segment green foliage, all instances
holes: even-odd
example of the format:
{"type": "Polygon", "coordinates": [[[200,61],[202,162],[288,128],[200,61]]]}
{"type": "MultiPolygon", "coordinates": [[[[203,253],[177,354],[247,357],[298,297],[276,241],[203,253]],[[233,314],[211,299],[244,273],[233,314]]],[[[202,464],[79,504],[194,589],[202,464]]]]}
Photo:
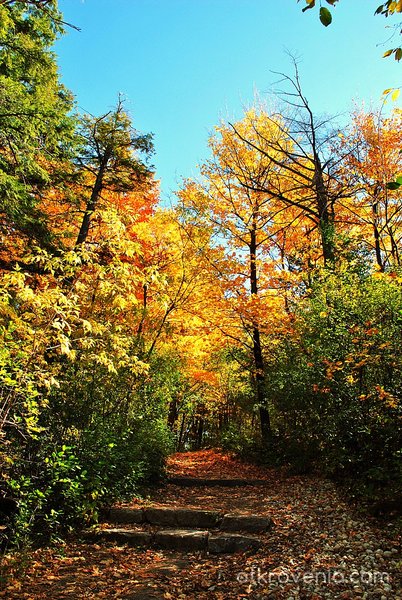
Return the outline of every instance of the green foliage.
{"type": "Polygon", "coordinates": [[[220,446],[225,450],[234,452],[238,455],[245,458],[249,459],[259,460],[261,456],[262,447],[255,435],[255,430],[249,422],[246,427],[239,427],[239,423],[232,423],[234,422],[228,424],[220,434],[220,446]]]}
{"type": "Polygon", "coordinates": [[[0,6],[0,124],[0,212],[2,216],[1,233],[7,233],[11,227],[16,229],[45,246],[51,244],[51,236],[43,214],[38,207],[40,194],[57,180],[54,163],[70,156],[74,144],[74,120],[69,114],[72,108],[72,96],[59,82],[55,58],[50,48],[60,31],[60,15],[54,2],[48,2],[44,11],[40,3],[16,2],[4,2],[0,6]]]}
{"type": "Polygon", "coordinates": [[[124,109],[124,102],[119,98],[115,109],[99,117],[85,115],[81,118],[78,130],[81,146],[79,155],[76,160],[78,165],[89,171],[97,167],[104,168],[103,183],[104,187],[114,191],[127,192],[133,189],[133,184],[151,173],[139,155],[148,156],[153,152],[152,134],[140,134],[132,125],[130,117],[124,109]]]}
{"type": "Polygon", "coordinates": [[[313,288],[310,295],[296,307],[296,337],[292,342],[286,341],[272,363],[269,379],[271,388],[270,396],[275,409],[275,421],[278,434],[278,447],[284,458],[295,465],[312,464],[324,466],[328,474],[344,478],[352,477],[361,481],[369,492],[387,487],[397,490],[401,485],[400,441],[402,436],[400,394],[402,383],[402,362],[400,356],[402,313],[402,293],[399,278],[380,274],[361,279],[357,273],[343,275],[327,274],[313,288]]]}
{"type": "Polygon", "coordinates": [[[53,449],[46,447],[46,443],[37,444],[36,460],[24,460],[21,456],[13,462],[13,476],[7,482],[9,491],[18,502],[18,511],[12,525],[14,535],[13,542],[20,546],[25,545],[33,539],[38,542],[48,541],[78,525],[82,525],[88,518],[94,507],[94,503],[88,491],[86,483],[86,475],[72,449],[64,445],[59,448],[53,449]]]}
{"type": "Polygon", "coordinates": [[[401,176],[397,176],[399,177],[396,177],[395,181],[388,182],[386,186],[388,189],[392,190],[396,190],[400,188],[402,184],[402,178],[401,176]]]}
{"type": "Polygon", "coordinates": [[[156,481],[163,471],[166,454],[169,450],[169,436],[164,425],[160,421],[146,424],[138,422],[121,431],[116,427],[93,429],[81,432],[79,438],[67,435],[72,445],[67,446],[53,436],[50,428],[42,430],[40,441],[31,440],[13,459],[12,474],[7,482],[7,490],[18,502],[18,511],[11,525],[13,542],[21,546],[30,542],[41,543],[56,539],[68,532],[95,522],[101,508],[117,500],[128,499],[139,493],[143,486],[156,481]]]}
{"type": "Polygon", "coordinates": [[[95,210],[99,208],[99,202],[106,191],[122,194],[135,191],[142,186],[149,184],[152,178],[152,171],[146,166],[145,161],[153,151],[152,134],[141,135],[133,127],[129,115],[125,112],[122,99],[119,97],[117,105],[115,109],[98,118],[86,115],[81,118],[78,130],[78,137],[80,141],[80,148],[75,160],[77,170],[76,175],[81,184],[81,189],[77,195],[78,204],[83,200],[85,204],[84,215],[76,242],[76,246],[84,243],[88,237],[91,219],[95,210]]]}

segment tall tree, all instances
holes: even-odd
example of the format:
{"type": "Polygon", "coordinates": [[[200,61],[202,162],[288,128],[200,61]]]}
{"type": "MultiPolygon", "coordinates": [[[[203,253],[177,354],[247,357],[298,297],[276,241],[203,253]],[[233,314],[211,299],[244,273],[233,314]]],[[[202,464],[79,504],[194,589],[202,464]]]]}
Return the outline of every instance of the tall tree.
{"type": "Polygon", "coordinates": [[[120,96],[115,109],[98,118],[87,115],[83,117],[79,133],[82,143],[82,149],[76,161],[78,170],[81,174],[81,189],[79,193],[79,199],[83,207],[83,215],[76,241],[76,246],[83,244],[87,239],[90,228],[91,219],[98,206],[103,194],[110,192],[125,194],[135,191],[140,187],[149,184],[153,185],[152,170],[147,166],[145,161],[152,152],[152,136],[139,134],[132,126],[130,117],[124,109],[124,104],[120,96]],[[146,156],[144,160],[141,155],[146,156]]]}
{"type": "Polygon", "coordinates": [[[278,233],[274,217],[283,211],[284,205],[277,201],[275,192],[277,181],[281,176],[283,151],[280,147],[272,158],[266,153],[255,150],[265,142],[275,144],[280,137],[285,147],[281,127],[264,113],[258,114],[252,110],[233,128],[226,124],[217,128],[217,136],[210,141],[213,157],[200,168],[204,179],[204,185],[189,184],[180,195],[189,220],[193,219],[201,225],[210,228],[218,243],[215,253],[209,250],[204,259],[219,281],[222,297],[218,304],[226,315],[218,324],[222,332],[248,349],[252,366],[250,370],[254,381],[255,404],[259,412],[263,439],[268,443],[272,434],[265,385],[265,364],[262,338],[268,319],[262,315],[269,310],[275,315],[281,302],[275,291],[271,291],[272,283],[271,261],[269,257],[270,240],[278,233]],[[256,122],[260,136],[255,140],[256,122]],[[254,143],[247,144],[243,140],[254,139],[254,143]],[[226,250],[226,257],[222,255],[222,250],[226,250]]]}
{"type": "Polygon", "coordinates": [[[395,110],[389,117],[385,117],[379,112],[359,112],[354,115],[350,132],[340,138],[340,145],[347,150],[344,168],[352,176],[355,192],[351,201],[345,203],[345,207],[352,216],[351,220],[355,226],[355,234],[374,255],[379,271],[401,265],[400,247],[402,239],[402,210],[398,183],[390,183],[391,179],[397,179],[402,171],[402,159],[400,149],[402,122],[400,111],[395,110]]]}
{"type": "Polygon", "coordinates": [[[240,139],[271,162],[281,168],[281,177],[276,179],[276,190],[271,181],[268,187],[257,178],[247,184],[251,189],[274,196],[287,206],[297,209],[310,221],[312,231],[317,230],[320,237],[324,264],[331,268],[335,263],[335,206],[338,201],[349,195],[349,190],[340,176],[340,167],[343,157],[333,153],[333,141],[337,138],[338,132],[330,126],[330,118],[317,118],[314,114],[308,100],[303,91],[296,61],[294,61],[294,76],[280,74],[282,83],[286,84],[288,88],[277,93],[286,103],[280,115],[274,114],[270,117],[273,124],[280,128],[280,135],[268,139],[259,128],[258,122],[252,123],[252,134],[248,137],[233,124],[233,130],[240,139]]]}
{"type": "Polygon", "coordinates": [[[51,47],[57,36],[62,33],[62,20],[55,0],[39,1],[9,1],[0,3],[0,220],[1,234],[5,236],[16,230],[41,245],[51,245],[50,233],[39,205],[42,194],[58,182],[57,165],[71,155],[74,139],[75,120],[69,114],[73,104],[72,95],[59,82],[56,63],[51,47]]]}

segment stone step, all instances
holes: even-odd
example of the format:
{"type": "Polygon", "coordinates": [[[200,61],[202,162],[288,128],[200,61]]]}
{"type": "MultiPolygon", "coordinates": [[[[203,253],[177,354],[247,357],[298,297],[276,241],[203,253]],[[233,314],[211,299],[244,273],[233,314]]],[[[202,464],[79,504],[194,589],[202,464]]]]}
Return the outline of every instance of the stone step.
{"type": "Polygon", "coordinates": [[[209,532],[207,531],[180,529],[169,529],[167,530],[160,530],[155,533],[155,545],[159,548],[171,550],[179,550],[189,552],[201,550],[202,551],[208,550],[208,542],[209,532]]]}
{"type": "Polygon", "coordinates": [[[261,486],[268,485],[267,480],[251,479],[204,479],[188,477],[169,477],[166,483],[184,487],[213,487],[217,486],[228,487],[261,486]]]}
{"type": "Polygon", "coordinates": [[[119,528],[111,528],[109,529],[104,529],[94,533],[91,532],[85,536],[95,540],[103,539],[121,544],[125,544],[137,547],[148,547],[152,545],[153,541],[153,534],[147,531],[143,531],[119,528]]]}
{"type": "Polygon", "coordinates": [[[226,514],[216,511],[184,508],[164,507],[132,508],[114,508],[112,507],[106,515],[107,520],[112,523],[129,524],[147,524],[158,526],[177,528],[202,529],[218,529],[229,532],[244,531],[252,533],[266,532],[272,527],[273,522],[270,517],[254,515],[239,515],[230,513],[226,514]]]}
{"type": "Polygon", "coordinates": [[[264,533],[273,527],[273,520],[269,517],[254,515],[241,515],[228,513],[224,515],[219,527],[220,530],[229,532],[244,531],[252,533],[264,533]]]}
{"type": "Polygon", "coordinates": [[[261,545],[261,541],[257,538],[236,534],[212,534],[207,531],[180,529],[164,529],[154,532],[126,529],[112,528],[100,530],[98,532],[89,534],[92,539],[112,541],[121,544],[125,544],[136,547],[142,547],[171,550],[187,552],[202,551],[214,554],[234,553],[248,551],[255,551],[259,549],[261,545]]]}
{"type": "Polygon", "coordinates": [[[107,511],[105,511],[104,515],[107,521],[123,524],[123,523],[134,524],[140,524],[145,523],[144,510],[140,508],[124,508],[112,507],[107,511]]]}
{"type": "Polygon", "coordinates": [[[153,525],[162,525],[166,526],[192,528],[194,529],[199,528],[214,528],[219,526],[222,520],[222,515],[217,511],[180,508],[162,508],[157,507],[145,509],[144,514],[145,521],[153,525]]]}

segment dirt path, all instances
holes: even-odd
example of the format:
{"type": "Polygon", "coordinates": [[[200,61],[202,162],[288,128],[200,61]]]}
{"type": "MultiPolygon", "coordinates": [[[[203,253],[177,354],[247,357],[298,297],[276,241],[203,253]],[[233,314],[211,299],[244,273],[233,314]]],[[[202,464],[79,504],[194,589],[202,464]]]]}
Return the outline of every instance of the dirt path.
{"type": "Polygon", "coordinates": [[[227,555],[184,554],[169,551],[141,550],[109,544],[67,544],[57,549],[37,551],[24,576],[18,577],[0,595],[12,599],[40,599],[123,598],[127,600],[251,599],[337,599],[402,600],[400,538],[394,524],[376,521],[356,514],[341,498],[332,483],[313,477],[287,477],[283,471],[268,470],[245,464],[227,455],[212,451],[174,455],[169,462],[169,473],[174,476],[225,479],[265,479],[265,485],[230,488],[220,486],[197,488],[169,485],[154,492],[146,501],[134,502],[129,506],[150,505],[214,509],[241,514],[270,515],[276,524],[271,531],[260,535],[264,545],[258,552],[227,555]]]}

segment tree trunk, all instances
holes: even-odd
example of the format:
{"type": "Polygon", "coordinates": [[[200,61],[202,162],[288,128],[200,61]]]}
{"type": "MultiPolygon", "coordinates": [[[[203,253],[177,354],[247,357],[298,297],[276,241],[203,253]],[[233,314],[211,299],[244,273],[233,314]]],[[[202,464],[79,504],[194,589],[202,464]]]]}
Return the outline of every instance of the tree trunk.
{"type": "MultiPolygon", "coordinates": [[[[262,440],[265,445],[270,442],[272,435],[269,411],[267,407],[267,401],[265,395],[265,368],[262,351],[260,331],[258,321],[254,321],[253,326],[253,350],[255,389],[255,400],[259,410],[262,440]]],[[[256,224],[256,215],[253,220],[253,225],[250,234],[250,289],[252,295],[258,295],[258,278],[256,262],[257,247],[256,224]]]]}
{"type": "Polygon", "coordinates": [[[204,428],[204,421],[203,417],[200,417],[198,422],[197,431],[197,438],[196,443],[197,449],[200,449],[202,447],[202,443],[204,428]]]}
{"type": "Polygon", "coordinates": [[[174,399],[170,402],[169,406],[167,423],[170,430],[173,431],[178,415],[177,405],[177,401],[178,400],[174,399]]]}
{"type": "Polygon", "coordinates": [[[182,419],[179,436],[177,445],[177,449],[179,452],[182,448],[183,444],[183,440],[185,424],[186,417],[185,414],[183,414],[182,419]]]}
{"type": "Polygon", "coordinates": [[[259,411],[261,430],[262,439],[265,444],[268,444],[272,438],[272,434],[270,418],[269,412],[267,408],[263,406],[260,406],[259,411]]]}
{"type": "Polygon", "coordinates": [[[378,200],[374,199],[372,206],[373,214],[373,230],[375,250],[376,260],[381,272],[385,271],[384,270],[384,266],[382,258],[381,248],[380,241],[380,235],[378,227],[378,200]]]}
{"type": "Polygon", "coordinates": [[[334,236],[334,223],[329,210],[329,201],[327,191],[325,186],[321,162],[317,154],[314,158],[315,169],[314,180],[314,185],[317,201],[317,207],[319,215],[319,228],[321,237],[323,254],[324,261],[324,265],[328,267],[333,266],[335,261],[334,236]]]}
{"type": "Polygon", "coordinates": [[[267,401],[265,393],[265,368],[262,353],[260,338],[260,333],[258,328],[254,328],[253,335],[253,349],[255,372],[255,381],[256,403],[259,409],[261,432],[263,442],[267,444],[271,440],[272,435],[269,411],[267,407],[267,401]]]}
{"type": "Polygon", "coordinates": [[[103,181],[105,173],[109,160],[109,155],[105,154],[102,159],[90,197],[87,203],[80,229],[75,246],[77,247],[84,243],[88,237],[90,224],[92,215],[96,208],[101,193],[103,188],[103,181]]]}
{"type": "Polygon", "coordinates": [[[400,266],[400,259],[399,248],[397,243],[395,239],[394,228],[388,224],[387,229],[388,234],[390,239],[391,247],[391,254],[393,262],[393,266],[400,266]]]}

